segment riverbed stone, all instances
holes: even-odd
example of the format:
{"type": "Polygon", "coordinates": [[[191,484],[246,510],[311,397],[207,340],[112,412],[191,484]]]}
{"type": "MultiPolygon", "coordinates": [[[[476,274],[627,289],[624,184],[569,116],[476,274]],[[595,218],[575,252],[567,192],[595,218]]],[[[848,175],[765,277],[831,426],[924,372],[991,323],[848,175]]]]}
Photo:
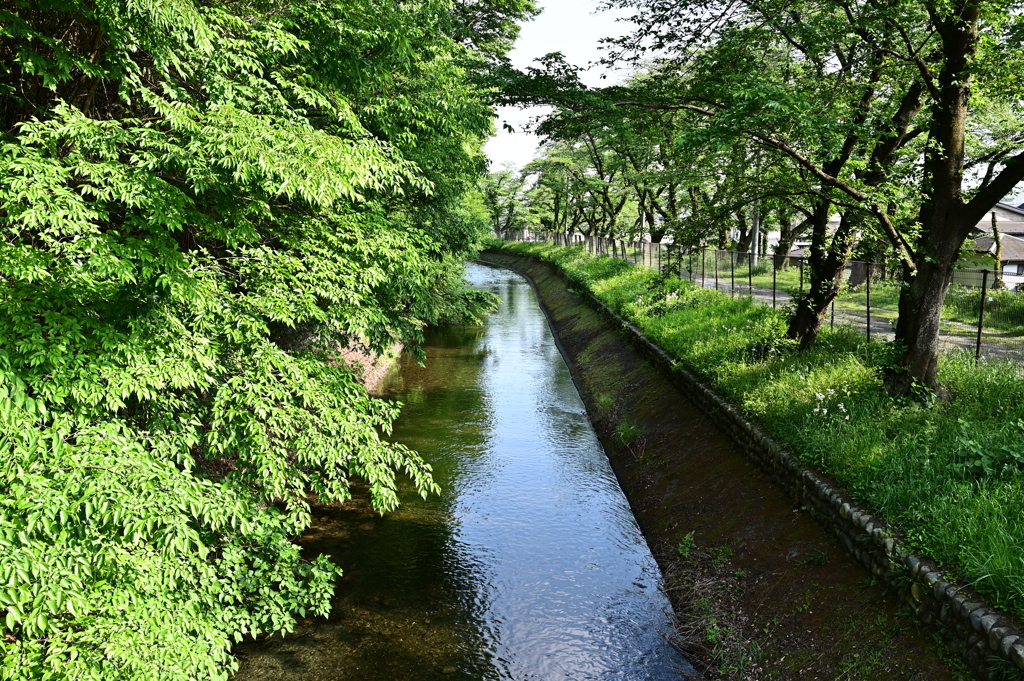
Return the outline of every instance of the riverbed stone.
{"type": "Polygon", "coordinates": [[[1004,638],[1008,638],[1008,635],[1011,631],[1008,627],[995,625],[991,627],[988,632],[988,643],[991,650],[997,654],[1002,654],[1002,643],[1004,638]]]}
{"type": "Polygon", "coordinates": [[[1013,643],[1010,650],[1010,659],[1018,668],[1024,670],[1024,643],[1019,639],[1013,643]]]}
{"type": "Polygon", "coordinates": [[[962,617],[971,624],[972,627],[975,626],[975,620],[980,618],[980,614],[976,619],[971,615],[984,606],[980,602],[965,600],[960,603],[959,607],[959,611],[962,617]]]}
{"type": "Polygon", "coordinates": [[[979,607],[973,610],[970,615],[969,618],[971,625],[979,634],[985,634],[987,637],[987,631],[984,620],[991,612],[991,609],[980,604],[979,607]]]}
{"type": "Polygon", "coordinates": [[[1000,642],[1000,651],[1005,658],[1012,660],[1012,650],[1014,645],[1019,641],[1021,641],[1020,637],[1014,634],[1007,633],[1007,634],[1002,635],[1000,642]]]}

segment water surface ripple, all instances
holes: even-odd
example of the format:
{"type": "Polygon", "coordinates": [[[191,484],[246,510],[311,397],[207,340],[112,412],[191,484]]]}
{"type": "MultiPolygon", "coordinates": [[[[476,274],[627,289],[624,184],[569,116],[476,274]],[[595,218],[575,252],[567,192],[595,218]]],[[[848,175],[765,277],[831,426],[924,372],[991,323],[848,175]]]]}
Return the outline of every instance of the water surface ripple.
{"type": "Polygon", "coordinates": [[[667,599],[659,588],[659,573],[587,416],[530,285],[521,276],[503,269],[471,263],[467,275],[474,286],[496,292],[503,304],[484,326],[436,330],[427,335],[425,369],[406,356],[385,389],[385,396],[405,404],[392,436],[418,451],[433,465],[443,494],[424,501],[407,492],[402,508],[355,534],[327,529],[323,548],[336,556],[345,571],[330,620],[305,624],[291,637],[244,644],[238,651],[243,666],[236,679],[304,678],[383,680],[483,679],[660,681],[680,678],[679,670],[693,670],[664,639],[670,628],[667,599]]]}

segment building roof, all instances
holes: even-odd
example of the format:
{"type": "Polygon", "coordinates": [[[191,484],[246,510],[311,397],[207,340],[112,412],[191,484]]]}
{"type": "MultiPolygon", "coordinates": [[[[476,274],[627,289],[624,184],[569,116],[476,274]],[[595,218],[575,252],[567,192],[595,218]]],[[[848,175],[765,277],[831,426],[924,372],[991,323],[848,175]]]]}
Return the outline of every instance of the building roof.
{"type": "MultiPolygon", "coordinates": [[[[1008,235],[1002,235],[1002,262],[1024,262],[1024,238],[1008,235]]],[[[978,252],[993,254],[995,253],[995,244],[992,236],[982,236],[974,239],[974,247],[978,252]]]]}
{"type": "Polygon", "coordinates": [[[1009,203],[999,202],[996,206],[1012,213],[1016,214],[1020,216],[1020,221],[1024,221],[1024,202],[1019,206],[1015,206],[1009,203]]]}

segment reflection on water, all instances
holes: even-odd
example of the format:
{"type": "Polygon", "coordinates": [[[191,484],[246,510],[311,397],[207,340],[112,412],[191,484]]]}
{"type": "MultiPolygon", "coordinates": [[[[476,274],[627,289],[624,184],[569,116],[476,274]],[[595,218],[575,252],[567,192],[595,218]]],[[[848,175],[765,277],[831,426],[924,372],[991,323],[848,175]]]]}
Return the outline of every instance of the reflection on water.
{"type": "Polygon", "coordinates": [[[658,571],[586,416],[581,402],[528,282],[506,270],[471,264],[468,275],[475,286],[497,292],[503,305],[485,326],[436,330],[427,337],[428,366],[421,368],[407,355],[385,389],[386,396],[405,403],[392,437],[417,450],[432,463],[443,495],[423,501],[407,490],[402,508],[381,520],[359,504],[326,511],[306,544],[334,555],[344,571],[330,619],[306,622],[292,636],[244,644],[237,649],[242,666],[235,679],[345,679],[370,681],[456,679],[572,680],[601,679],[656,681],[679,678],[678,669],[693,670],[665,641],[668,602],[658,588],[658,571]]]}

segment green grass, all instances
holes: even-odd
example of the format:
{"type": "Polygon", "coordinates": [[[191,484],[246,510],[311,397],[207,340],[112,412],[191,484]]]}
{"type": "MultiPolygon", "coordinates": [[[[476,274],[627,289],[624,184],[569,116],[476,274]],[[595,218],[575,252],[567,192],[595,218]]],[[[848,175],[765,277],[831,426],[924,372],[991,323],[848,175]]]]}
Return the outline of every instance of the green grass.
{"type": "Polygon", "coordinates": [[[896,350],[889,342],[868,342],[850,328],[824,329],[815,347],[798,354],[784,336],[787,320],[783,312],[616,260],[585,255],[581,249],[501,242],[492,245],[511,252],[528,253],[557,264],[571,279],[590,290],[736,404],[802,460],[836,479],[856,500],[904,531],[911,546],[959,574],[999,607],[1024,617],[1024,382],[1018,378],[1017,367],[994,361],[976,364],[966,353],[942,356],[938,376],[956,398],[943,404],[889,397],[882,388],[881,370],[896,359],[896,350]]]}
{"type": "MultiPolygon", "coordinates": [[[[797,292],[808,286],[809,273],[806,268],[801,282],[799,263],[792,261],[787,268],[776,271],[773,281],[770,256],[762,257],[751,273],[747,263],[731,265],[729,256],[724,256],[719,260],[717,273],[719,290],[731,293],[734,278],[736,295],[746,295],[750,283],[756,288],[771,290],[774,286],[780,294],[797,292]]],[[[1024,293],[1016,293],[1010,290],[988,290],[986,298],[985,330],[1024,337],[1024,293]]],[[[981,295],[981,288],[952,285],[944,305],[942,319],[948,322],[955,322],[975,328],[979,318],[981,295]]],[[[879,318],[896,318],[900,288],[899,281],[873,281],[870,293],[872,316],[879,318]]],[[[856,287],[844,287],[835,300],[835,310],[864,316],[868,299],[867,287],[862,284],[856,287]]],[[[705,263],[702,271],[698,255],[692,262],[697,277],[704,273],[710,282],[715,276],[716,254],[710,250],[704,255],[705,263]]],[[[684,257],[683,267],[688,270],[691,265],[690,258],[684,257]]]]}

